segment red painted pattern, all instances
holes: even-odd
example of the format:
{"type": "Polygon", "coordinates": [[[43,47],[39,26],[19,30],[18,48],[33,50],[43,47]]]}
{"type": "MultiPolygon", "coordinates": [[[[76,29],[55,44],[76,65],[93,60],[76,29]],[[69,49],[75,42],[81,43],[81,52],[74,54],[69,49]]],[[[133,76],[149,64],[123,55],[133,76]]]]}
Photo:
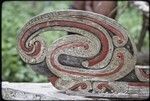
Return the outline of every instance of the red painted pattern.
{"type": "Polygon", "coordinates": [[[141,86],[145,87],[149,87],[149,83],[145,83],[141,82],[142,83],[138,82],[128,82],[128,85],[131,86],[138,86],[143,87],[141,86]]]}
{"type": "Polygon", "coordinates": [[[103,87],[110,90],[111,91],[114,89],[107,83],[109,82],[104,82],[99,84],[98,83],[97,88],[101,90],[103,87]]]}
{"type": "Polygon", "coordinates": [[[123,41],[124,39],[125,41],[125,39],[122,33],[118,30],[116,30],[116,28],[109,24],[104,21],[95,19],[92,18],[87,16],[82,16],[84,15],[80,16],[74,15],[75,18],[84,19],[86,19],[94,22],[102,26],[112,32],[121,39],[117,41],[121,44],[123,41]]]}
{"type": "MultiPolygon", "coordinates": [[[[118,67],[116,67],[116,69],[112,71],[108,71],[107,73],[82,73],[73,71],[65,70],[61,68],[59,68],[59,67],[56,63],[55,65],[54,57],[57,52],[58,51],[64,48],[65,48],[69,47],[66,45],[70,45],[68,44],[72,45],[73,48],[75,45],[76,44],[69,43],[67,44],[65,44],[58,47],[54,50],[50,56],[50,60],[49,60],[51,63],[53,67],[62,72],[65,72],[69,74],[78,75],[91,76],[98,77],[111,75],[118,72],[119,71],[120,71],[124,64],[124,54],[122,53],[118,53],[117,55],[120,60],[120,63],[118,67]]],[[[83,45],[84,46],[82,43],[81,46],[83,45]]]]}
{"type": "MultiPolygon", "coordinates": [[[[108,45],[109,47],[108,42],[108,41],[105,35],[103,34],[102,33],[102,32],[97,29],[96,29],[91,26],[90,26],[80,23],[69,21],[65,21],[59,20],[57,21],[49,21],[49,25],[48,26],[47,22],[43,22],[35,25],[29,28],[22,37],[20,41],[20,45],[22,49],[26,51],[26,50],[30,51],[25,47],[25,42],[30,34],[32,34],[31,31],[33,32],[38,31],[40,29],[48,27],[57,26],[72,27],[74,27],[82,29],[90,32],[96,35],[101,40],[102,44],[103,48],[102,46],[101,54],[97,57],[96,58],[101,61],[106,57],[108,50],[108,45]],[[34,28],[34,31],[33,30],[34,28]]],[[[35,47],[36,48],[35,50],[38,48],[40,49],[40,47],[35,47]]],[[[119,70],[118,69],[116,70],[115,71],[115,72],[119,70]]],[[[112,73],[108,73],[110,74],[114,73],[113,71],[112,73]]],[[[101,75],[105,75],[105,74],[101,74],[101,75]]],[[[35,53],[34,51],[32,54],[35,53]]],[[[93,65],[95,62],[94,60],[94,62],[93,65]]],[[[120,65],[119,67],[121,68],[120,65]]],[[[37,51],[36,53],[38,53],[37,51]]],[[[107,75],[107,72],[106,74],[107,75]]]]}
{"type": "Polygon", "coordinates": [[[54,87],[56,86],[56,82],[59,78],[56,76],[51,76],[53,77],[49,77],[48,80],[49,81],[51,82],[54,87]]]}
{"type": "MultiPolygon", "coordinates": [[[[89,60],[89,66],[91,66],[99,62],[100,62],[105,59],[109,50],[108,40],[107,39],[105,35],[99,30],[91,26],[76,22],[70,21],[58,20],[54,20],[56,21],[49,21],[49,25],[47,24],[48,22],[43,22],[35,25],[29,28],[23,35],[20,41],[20,45],[21,49],[22,49],[27,52],[31,51],[33,48],[34,47],[29,48],[29,50],[25,47],[25,43],[28,38],[28,35],[29,37],[32,33],[37,31],[43,28],[56,26],[69,27],[73,27],[85,30],[92,33],[98,37],[101,42],[102,46],[102,47],[101,51],[99,55],[93,59],[89,60]]],[[[35,46],[35,50],[37,51],[35,51],[31,54],[30,55],[30,56],[34,56],[38,54],[40,51],[41,47],[39,47],[40,46],[39,44],[41,43],[39,43],[35,46]],[[38,44],[38,47],[37,46],[38,44]]]]}
{"type": "Polygon", "coordinates": [[[150,74],[146,74],[143,70],[144,69],[139,68],[139,70],[143,77],[144,75],[145,78],[149,78],[150,76],[150,74]]]}
{"type": "MultiPolygon", "coordinates": [[[[102,26],[112,32],[121,39],[117,40],[117,41],[120,45],[123,41],[124,39],[125,41],[125,39],[122,33],[118,30],[116,30],[116,28],[109,24],[107,23],[106,25],[106,22],[99,20],[95,19],[85,16],[82,15],[82,16],[73,15],[75,18],[84,19],[95,22],[96,23],[102,26]]],[[[95,64],[100,62],[101,60],[101,56],[99,55],[93,59],[89,60],[89,66],[95,65],[95,64]]]]}
{"type": "Polygon", "coordinates": [[[84,83],[79,83],[74,85],[70,88],[68,89],[74,91],[79,91],[79,87],[81,87],[81,89],[86,89],[87,88],[87,84],[83,82],[84,83]]]}

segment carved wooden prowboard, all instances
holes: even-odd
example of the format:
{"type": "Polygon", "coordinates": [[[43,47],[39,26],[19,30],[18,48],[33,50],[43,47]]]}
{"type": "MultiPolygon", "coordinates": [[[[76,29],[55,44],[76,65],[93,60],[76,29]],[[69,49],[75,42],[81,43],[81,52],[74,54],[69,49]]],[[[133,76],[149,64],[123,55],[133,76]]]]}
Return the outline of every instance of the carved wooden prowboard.
{"type": "Polygon", "coordinates": [[[132,90],[136,94],[148,93],[149,89],[149,84],[147,83],[149,79],[149,71],[142,68],[135,68],[136,58],[136,49],[134,44],[130,38],[126,29],[125,29],[119,24],[114,20],[105,16],[87,11],[73,10],[68,11],[64,11],[52,12],[36,16],[29,21],[25,25],[22,29],[18,36],[17,42],[18,50],[19,54],[23,60],[27,63],[31,65],[32,69],[48,77],[50,81],[57,89],[64,90],[68,90],[82,92],[86,92],[93,93],[91,92],[100,93],[106,93],[104,92],[113,93],[132,93],[132,90]],[[50,46],[48,46],[44,39],[39,35],[46,31],[64,31],[77,33],[78,34],[68,35],[57,40],[50,46]]]}

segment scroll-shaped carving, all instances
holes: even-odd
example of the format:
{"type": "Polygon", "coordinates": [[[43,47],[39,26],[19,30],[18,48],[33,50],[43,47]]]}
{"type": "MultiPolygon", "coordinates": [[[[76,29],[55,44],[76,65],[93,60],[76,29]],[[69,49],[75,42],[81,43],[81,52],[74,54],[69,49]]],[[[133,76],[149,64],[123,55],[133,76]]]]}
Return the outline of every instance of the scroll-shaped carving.
{"type": "Polygon", "coordinates": [[[22,29],[18,36],[18,51],[21,57],[26,63],[30,64],[32,68],[36,71],[41,72],[42,69],[42,74],[46,74],[50,79],[49,79],[56,88],[61,89],[66,89],[78,91],[82,90],[87,91],[94,88],[101,91],[103,85],[108,89],[113,90],[109,85],[103,84],[98,83],[94,84],[91,82],[100,81],[113,81],[118,80],[129,74],[130,72],[134,70],[136,61],[136,50],[134,44],[128,35],[128,32],[119,24],[114,20],[99,14],[94,13],[85,11],[75,10],[68,11],[61,11],[48,13],[41,15],[35,17],[28,22],[22,29]],[[55,30],[64,31],[77,33],[78,34],[68,35],[57,40],[49,47],[46,42],[39,35],[46,31],[53,31],[55,30]],[[97,86],[97,88],[92,86],[95,85],[97,86]]]}
{"type": "Polygon", "coordinates": [[[135,68],[135,72],[137,76],[137,77],[140,81],[149,82],[149,76],[150,78],[149,74],[150,76],[149,69],[149,68],[145,66],[141,67],[142,66],[138,66],[135,68]]]}

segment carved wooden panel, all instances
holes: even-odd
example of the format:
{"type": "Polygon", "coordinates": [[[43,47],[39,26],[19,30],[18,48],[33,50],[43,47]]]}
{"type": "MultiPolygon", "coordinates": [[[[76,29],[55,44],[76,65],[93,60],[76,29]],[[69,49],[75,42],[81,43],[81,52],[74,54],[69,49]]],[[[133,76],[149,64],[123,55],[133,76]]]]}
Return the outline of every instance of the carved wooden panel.
{"type": "MultiPolygon", "coordinates": [[[[114,20],[105,16],[87,11],[73,10],[65,11],[52,12],[36,16],[26,23],[19,33],[17,41],[18,51],[20,56],[26,63],[30,64],[33,70],[47,76],[52,84],[58,89],[63,90],[67,90],[89,92],[93,91],[98,92],[105,92],[107,91],[111,93],[116,92],[123,92],[126,87],[133,89],[130,85],[135,85],[131,82],[124,83],[125,77],[131,81],[135,81],[133,80],[137,78],[136,82],[140,82],[148,90],[147,84],[141,82],[142,81],[146,82],[149,79],[145,79],[146,75],[149,77],[149,74],[142,74],[142,73],[146,73],[141,69],[135,69],[136,57],[136,49],[134,44],[128,34],[127,30],[124,28],[114,20]],[[38,36],[43,32],[48,31],[53,31],[55,30],[64,31],[77,33],[78,34],[68,35],[57,40],[53,44],[49,46],[42,37],[38,36]],[[134,78],[130,80],[130,75],[134,75],[134,78]],[[113,83],[107,83],[111,81],[113,83]],[[142,77],[139,75],[143,75],[142,77]]],[[[135,88],[140,89],[141,86],[135,86],[135,88]]]]}

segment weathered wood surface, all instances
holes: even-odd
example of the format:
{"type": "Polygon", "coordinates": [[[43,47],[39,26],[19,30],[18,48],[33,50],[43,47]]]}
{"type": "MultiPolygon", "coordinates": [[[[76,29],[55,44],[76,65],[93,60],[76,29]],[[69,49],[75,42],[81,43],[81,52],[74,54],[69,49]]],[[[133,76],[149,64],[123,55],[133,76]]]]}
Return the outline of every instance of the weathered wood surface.
{"type": "Polygon", "coordinates": [[[119,24],[115,20],[102,15],[86,11],[76,10],[71,10],[67,11],[62,11],[52,12],[36,16],[26,23],[18,35],[17,41],[18,50],[19,54],[24,61],[30,65],[31,65],[32,69],[48,77],[50,82],[52,83],[54,87],[60,90],[65,90],[74,91],[80,94],[80,92],[85,93],[93,94],[93,92],[99,95],[98,93],[108,93],[111,95],[127,92],[128,97],[130,96],[132,99],[132,94],[137,94],[140,98],[147,97],[149,86],[149,67],[135,67],[137,57],[136,56],[137,53],[135,45],[132,40],[128,35],[128,31],[119,24]],[[52,31],[55,30],[62,30],[64,31],[78,33],[62,37],[54,42],[50,47],[41,36],[42,32],[48,31],[52,31]]]}
{"type": "Polygon", "coordinates": [[[140,100],[146,99],[148,98],[148,94],[145,94],[141,96],[137,94],[118,93],[114,94],[104,93],[99,93],[93,94],[95,93],[79,92],[67,91],[63,91],[57,90],[57,89],[53,87],[51,83],[27,83],[7,82],[2,82],[2,95],[3,99],[8,100],[107,100],[105,101],[118,99],[122,100],[124,99],[129,100],[127,99],[133,100],[131,99],[137,100],[135,99],[140,100]]]}
{"type": "Polygon", "coordinates": [[[2,82],[2,95],[3,99],[10,100],[80,100],[78,99],[82,100],[85,99],[83,100],[88,100],[91,98],[86,98],[79,96],[68,95],[61,93],[57,89],[53,87],[51,83],[19,83],[15,82],[17,83],[2,82]]]}

